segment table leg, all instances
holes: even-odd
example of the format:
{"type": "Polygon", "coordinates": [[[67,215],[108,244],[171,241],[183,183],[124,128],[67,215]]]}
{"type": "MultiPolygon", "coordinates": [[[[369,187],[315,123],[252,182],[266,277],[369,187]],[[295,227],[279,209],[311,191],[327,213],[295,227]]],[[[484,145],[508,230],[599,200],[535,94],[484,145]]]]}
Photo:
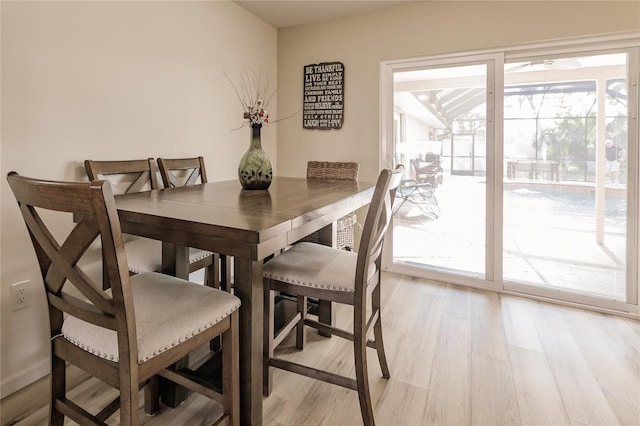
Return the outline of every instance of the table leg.
{"type": "MultiPolygon", "coordinates": [[[[325,324],[331,325],[335,325],[335,311],[333,308],[332,302],[324,300],[318,300],[318,315],[319,321],[325,324]]],[[[319,243],[321,244],[330,246],[335,248],[337,245],[337,227],[335,222],[326,226],[319,231],[319,243]]],[[[331,337],[330,333],[318,331],[318,334],[325,337],[331,337]]]]}
{"type": "Polygon", "coordinates": [[[245,425],[262,425],[262,399],[263,365],[262,361],[263,353],[263,297],[262,261],[252,261],[236,257],[234,259],[234,283],[235,295],[240,299],[242,304],[239,310],[240,375],[240,424],[245,425]]]}
{"type": "Polygon", "coordinates": [[[189,279],[189,251],[188,247],[174,245],[169,243],[163,242],[162,245],[162,273],[178,277],[184,279],[189,279]]]}

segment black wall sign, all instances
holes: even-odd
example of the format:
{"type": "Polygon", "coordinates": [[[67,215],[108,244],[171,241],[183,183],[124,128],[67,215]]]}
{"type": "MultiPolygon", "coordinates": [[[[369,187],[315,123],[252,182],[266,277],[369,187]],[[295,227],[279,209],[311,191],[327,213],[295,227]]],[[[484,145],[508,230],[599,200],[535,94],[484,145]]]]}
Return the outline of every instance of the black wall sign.
{"type": "Polygon", "coordinates": [[[314,64],[304,66],[304,89],[303,112],[303,128],[310,129],[340,129],[343,123],[344,105],[344,64],[337,62],[314,64]]]}

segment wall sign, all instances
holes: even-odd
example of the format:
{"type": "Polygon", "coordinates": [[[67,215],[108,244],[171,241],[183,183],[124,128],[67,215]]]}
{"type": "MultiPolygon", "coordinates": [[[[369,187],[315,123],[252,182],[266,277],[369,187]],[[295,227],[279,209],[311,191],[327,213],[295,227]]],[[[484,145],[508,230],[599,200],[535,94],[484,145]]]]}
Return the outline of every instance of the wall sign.
{"type": "Polygon", "coordinates": [[[304,66],[304,89],[303,112],[303,128],[310,129],[340,129],[343,123],[344,105],[344,64],[337,62],[314,64],[304,66]]]}

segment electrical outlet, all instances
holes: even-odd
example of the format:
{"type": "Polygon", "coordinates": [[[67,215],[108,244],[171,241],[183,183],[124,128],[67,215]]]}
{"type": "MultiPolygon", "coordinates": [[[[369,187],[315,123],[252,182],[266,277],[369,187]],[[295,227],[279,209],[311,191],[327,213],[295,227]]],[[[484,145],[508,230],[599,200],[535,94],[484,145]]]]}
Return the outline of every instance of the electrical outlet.
{"type": "Polygon", "coordinates": [[[30,297],[29,291],[28,284],[31,280],[27,280],[18,283],[12,284],[11,289],[11,310],[14,311],[26,307],[30,305],[30,297]]]}

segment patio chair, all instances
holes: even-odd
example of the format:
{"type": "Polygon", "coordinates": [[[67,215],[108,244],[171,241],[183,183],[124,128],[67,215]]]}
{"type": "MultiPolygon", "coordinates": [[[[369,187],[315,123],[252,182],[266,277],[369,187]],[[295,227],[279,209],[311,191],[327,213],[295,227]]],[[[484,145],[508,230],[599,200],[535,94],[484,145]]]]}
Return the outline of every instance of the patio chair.
{"type": "Polygon", "coordinates": [[[413,179],[406,179],[401,182],[397,191],[397,197],[399,201],[394,208],[394,212],[397,212],[407,202],[419,208],[424,214],[433,219],[437,219],[440,215],[440,210],[433,186],[430,182],[420,183],[413,179]]]}
{"type": "Polygon", "coordinates": [[[435,154],[431,154],[427,153],[424,160],[416,158],[409,160],[414,173],[415,179],[418,183],[430,183],[434,191],[443,181],[443,172],[440,163],[440,156],[435,154]]]}

